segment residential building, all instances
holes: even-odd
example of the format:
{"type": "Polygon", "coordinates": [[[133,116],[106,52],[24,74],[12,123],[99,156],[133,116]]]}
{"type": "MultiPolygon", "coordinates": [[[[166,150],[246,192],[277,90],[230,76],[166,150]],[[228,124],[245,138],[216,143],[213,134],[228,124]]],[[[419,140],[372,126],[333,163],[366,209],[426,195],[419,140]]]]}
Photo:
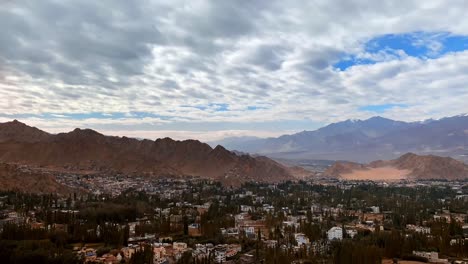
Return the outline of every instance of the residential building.
{"type": "Polygon", "coordinates": [[[343,236],[343,229],[340,227],[332,227],[331,229],[327,231],[327,234],[328,240],[342,240],[343,236]]]}

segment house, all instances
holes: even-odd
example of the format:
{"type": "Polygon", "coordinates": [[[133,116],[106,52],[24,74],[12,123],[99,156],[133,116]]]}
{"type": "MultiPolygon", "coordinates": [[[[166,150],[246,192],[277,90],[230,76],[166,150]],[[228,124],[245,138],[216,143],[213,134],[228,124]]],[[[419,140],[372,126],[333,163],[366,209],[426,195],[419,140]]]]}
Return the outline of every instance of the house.
{"type": "Polygon", "coordinates": [[[201,236],[201,229],[199,224],[197,223],[193,223],[188,226],[188,235],[192,237],[197,237],[201,236]]]}
{"type": "Polygon", "coordinates": [[[271,205],[267,204],[263,204],[263,210],[268,213],[273,213],[274,211],[274,207],[271,205]]]}
{"type": "Polygon", "coordinates": [[[82,248],[78,253],[84,257],[85,261],[90,262],[95,261],[97,257],[96,252],[96,250],[92,248],[82,248]]]}
{"type": "Polygon", "coordinates": [[[298,245],[298,246],[309,245],[310,243],[309,238],[306,237],[305,234],[301,233],[297,233],[295,234],[294,235],[295,239],[298,245]]]}
{"type": "Polygon", "coordinates": [[[256,238],[256,234],[257,234],[259,230],[265,237],[269,234],[269,230],[266,226],[266,224],[264,220],[249,220],[249,217],[241,214],[242,215],[236,215],[235,221],[236,219],[235,225],[239,230],[243,230],[249,238],[256,238]]]}
{"type": "Polygon", "coordinates": [[[132,247],[125,247],[120,250],[124,253],[123,254],[125,259],[130,259],[132,256],[136,251],[136,249],[132,247]]]}
{"type": "Polygon", "coordinates": [[[252,206],[246,205],[241,205],[240,211],[241,210],[243,212],[250,212],[248,211],[253,212],[254,210],[254,208],[252,206]]]}
{"type": "Polygon", "coordinates": [[[276,247],[278,243],[278,241],[276,240],[265,240],[264,243],[267,248],[276,248],[276,247]]]}
{"type": "Polygon", "coordinates": [[[255,239],[256,237],[255,227],[251,226],[247,226],[243,228],[245,229],[244,230],[245,234],[248,238],[255,239]]]}
{"type": "Polygon", "coordinates": [[[226,261],[226,252],[223,250],[216,250],[215,253],[215,263],[222,263],[226,261]]]}
{"type": "Polygon", "coordinates": [[[438,252],[433,252],[417,251],[413,251],[413,255],[414,255],[428,259],[429,262],[434,263],[448,263],[450,262],[446,259],[439,259],[438,252]]]}
{"type": "Polygon", "coordinates": [[[199,215],[201,215],[205,214],[208,210],[210,206],[210,204],[208,203],[206,203],[202,205],[195,205],[195,207],[199,215]]]}
{"type": "Polygon", "coordinates": [[[314,241],[311,246],[312,250],[315,254],[323,254],[329,250],[329,245],[330,247],[329,241],[325,240],[316,240],[318,241],[314,241]]]}
{"type": "Polygon", "coordinates": [[[364,213],[360,215],[360,220],[366,222],[366,221],[370,221],[380,223],[384,220],[384,214],[382,213],[364,213]]]}
{"type": "Polygon", "coordinates": [[[468,238],[468,225],[464,225],[462,226],[463,234],[466,238],[467,236],[468,238]]]}
{"type": "Polygon", "coordinates": [[[358,232],[356,232],[358,231],[354,229],[350,229],[346,228],[346,233],[350,238],[354,238],[354,236],[356,236],[358,232]]]}
{"type": "Polygon", "coordinates": [[[255,259],[254,255],[250,254],[245,254],[240,257],[240,263],[247,264],[251,264],[255,263],[255,259]]]}
{"type": "Polygon", "coordinates": [[[110,264],[115,264],[119,263],[119,262],[116,256],[115,256],[111,254],[105,254],[101,257],[103,258],[103,263],[110,264]]]}
{"type": "Polygon", "coordinates": [[[186,250],[187,248],[187,243],[181,242],[175,242],[174,241],[173,246],[174,251],[177,251],[182,252],[186,250]]]}
{"type": "Polygon", "coordinates": [[[222,235],[229,237],[237,237],[239,234],[239,230],[236,228],[226,228],[228,229],[221,228],[221,231],[222,235]]]}
{"type": "Polygon", "coordinates": [[[340,227],[332,227],[331,229],[327,231],[327,234],[328,240],[332,241],[333,240],[342,240],[343,236],[343,229],[340,227]]]}
{"type": "Polygon", "coordinates": [[[413,231],[417,233],[426,234],[430,234],[431,232],[431,231],[430,227],[417,226],[415,225],[408,224],[406,227],[407,230],[409,230],[413,231]]]}
{"type": "Polygon", "coordinates": [[[321,206],[318,204],[313,204],[311,207],[311,212],[314,213],[321,213],[322,209],[321,211],[321,206]]]}
{"type": "Polygon", "coordinates": [[[153,250],[154,255],[153,258],[153,263],[158,264],[165,263],[167,260],[166,255],[166,251],[165,247],[161,246],[159,247],[154,247],[153,250]]]}
{"type": "Polygon", "coordinates": [[[380,210],[378,206],[371,206],[370,208],[372,212],[372,213],[376,214],[380,213],[380,210]]]}
{"type": "Polygon", "coordinates": [[[178,230],[183,228],[183,216],[181,215],[170,215],[169,219],[170,221],[170,226],[171,230],[178,230]]]}

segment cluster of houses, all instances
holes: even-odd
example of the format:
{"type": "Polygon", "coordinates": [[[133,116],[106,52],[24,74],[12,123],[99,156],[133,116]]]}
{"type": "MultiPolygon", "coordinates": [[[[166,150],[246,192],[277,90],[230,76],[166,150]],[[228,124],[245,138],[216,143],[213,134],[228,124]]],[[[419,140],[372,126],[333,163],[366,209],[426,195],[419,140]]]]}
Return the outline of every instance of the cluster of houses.
{"type": "MultiPolygon", "coordinates": [[[[378,205],[372,204],[368,205],[354,197],[349,200],[359,205],[352,210],[340,203],[319,203],[320,193],[313,191],[307,193],[308,202],[300,206],[294,205],[288,206],[275,204],[277,197],[269,197],[267,193],[278,192],[286,198],[294,195],[286,190],[278,189],[277,185],[272,184],[258,187],[268,190],[258,194],[250,190],[240,188],[230,192],[230,201],[237,201],[238,209],[231,215],[233,222],[219,230],[225,241],[239,241],[243,238],[259,241],[267,248],[293,249],[298,251],[304,249],[321,254],[329,253],[332,242],[355,237],[359,231],[373,232],[383,229],[385,224],[391,221],[392,212],[383,210],[378,205]],[[270,236],[274,231],[267,221],[267,216],[277,216],[282,215],[279,230],[284,237],[289,236],[294,239],[294,243],[290,244],[270,236]],[[321,232],[321,238],[312,241],[301,229],[301,224],[310,221],[325,228],[321,232]],[[332,220],[344,215],[350,216],[350,221],[343,222],[332,220]]],[[[201,216],[206,213],[214,202],[224,206],[228,196],[221,192],[212,191],[213,195],[202,197],[204,192],[199,189],[195,190],[192,182],[180,179],[155,180],[117,176],[113,178],[96,176],[88,177],[72,177],[64,176],[60,179],[69,186],[85,188],[98,195],[104,193],[114,196],[129,188],[158,195],[160,199],[168,201],[162,205],[153,209],[153,213],[134,222],[125,223],[129,226],[129,246],[112,250],[104,254],[98,254],[97,250],[90,247],[78,248],[77,253],[89,262],[104,263],[120,263],[128,260],[138,251],[150,246],[153,252],[153,263],[173,263],[178,260],[186,253],[197,259],[213,258],[217,263],[224,263],[232,258],[243,259],[248,263],[252,260],[251,252],[244,252],[240,244],[199,244],[189,244],[179,241],[172,241],[172,237],[158,237],[158,234],[136,234],[137,225],[150,223],[155,219],[168,219],[171,231],[186,229],[190,239],[200,242],[197,238],[204,236],[202,227],[201,216]],[[189,192],[193,198],[189,201],[180,198],[189,192]]],[[[10,208],[0,211],[0,230],[3,223],[29,223],[33,227],[48,228],[35,221],[33,217],[27,217],[19,214],[10,208]]],[[[468,214],[450,212],[446,210],[439,210],[432,216],[435,221],[454,221],[465,223],[468,214]]],[[[406,225],[406,231],[430,235],[431,228],[422,223],[418,225],[406,225]]],[[[337,186],[343,190],[352,188],[356,184],[334,180],[324,184],[337,186]]],[[[415,255],[420,255],[432,260],[442,261],[435,255],[430,255],[426,252],[415,252],[415,255]]],[[[73,207],[73,204],[67,205],[66,198],[60,198],[55,207],[73,207]]],[[[458,243],[468,243],[466,239],[450,241],[452,245],[458,243]]],[[[221,188],[216,185],[202,184],[202,188],[221,188]]],[[[464,238],[468,237],[468,225],[463,226],[464,238]]],[[[432,185],[428,183],[395,183],[404,185],[413,184],[432,185]]],[[[65,228],[58,224],[54,224],[53,229],[65,228]]],[[[463,195],[459,189],[454,189],[458,195],[463,195]]]]}
{"type": "Polygon", "coordinates": [[[122,263],[122,261],[128,262],[136,252],[147,248],[151,248],[153,255],[153,264],[164,264],[175,263],[182,258],[183,254],[187,253],[191,254],[193,258],[201,260],[210,258],[214,260],[215,263],[225,263],[227,259],[232,258],[242,251],[241,245],[237,244],[221,244],[217,245],[209,244],[196,244],[192,249],[185,243],[181,242],[159,243],[143,243],[132,245],[117,250],[113,250],[98,257],[97,249],[84,247],[78,250],[77,254],[84,259],[85,263],[100,263],[113,264],[122,263]]]}

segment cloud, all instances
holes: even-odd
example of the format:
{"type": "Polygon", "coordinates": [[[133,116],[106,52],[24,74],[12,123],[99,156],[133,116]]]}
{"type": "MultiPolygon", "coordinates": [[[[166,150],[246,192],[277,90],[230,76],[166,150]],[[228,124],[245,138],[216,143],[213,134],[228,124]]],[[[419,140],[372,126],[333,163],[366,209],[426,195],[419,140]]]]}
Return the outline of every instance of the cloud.
{"type": "MultiPolygon", "coordinates": [[[[382,110],[382,115],[402,120],[416,120],[457,114],[466,111],[467,90],[464,86],[467,54],[468,23],[464,17],[468,10],[464,1],[406,1],[402,3],[366,1],[235,1],[182,0],[166,1],[54,1],[50,0],[36,1],[19,0],[6,2],[0,6],[0,21],[3,31],[0,37],[0,112],[11,117],[29,115],[39,125],[47,128],[48,122],[56,122],[57,128],[66,123],[81,122],[78,114],[87,114],[88,124],[110,131],[131,131],[122,124],[158,123],[173,130],[200,131],[201,127],[209,127],[212,132],[226,130],[265,131],[264,121],[278,124],[267,128],[283,131],[311,129],[320,124],[351,118],[364,118],[374,114],[362,108],[368,105],[406,105],[382,110]],[[92,116],[93,113],[121,113],[117,116],[92,116]],[[65,116],[59,119],[51,114],[65,116]]],[[[152,127],[142,131],[158,130],[162,127],[152,127]]]]}

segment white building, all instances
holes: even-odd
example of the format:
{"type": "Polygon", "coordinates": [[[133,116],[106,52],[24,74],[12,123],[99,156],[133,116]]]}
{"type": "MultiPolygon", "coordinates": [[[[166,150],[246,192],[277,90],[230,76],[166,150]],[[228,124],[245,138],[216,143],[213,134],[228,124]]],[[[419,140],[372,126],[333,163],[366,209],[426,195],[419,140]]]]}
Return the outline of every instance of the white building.
{"type": "Polygon", "coordinates": [[[267,248],[276,248],[276,247],[278,243],[278,241],[276,240],[265,240],[264,243],[265,244],[267,248]]]}
{"type": "Polygon", "coordinates": [[[240,208],[242,212],[246,212],[245,213],[250,211],[251,212],[255,211],[253,210],[255,209],[251,206],[247,205],[241,205],[241,208],[240,208]]]}
{"type": "Polygon", "coordinates": [[[331,229],[327,231],[327,234],[328,240],[342,240],[343,236],[343,229],[340,227],[332,227],[331,229]]]}
{"type": "Polygon", "coordinates": [[[297,233],[295,234],[294,234],[296,242],[297,242],[298,246],[309,245],[310,243],[309,238],[306,237],[305,234],[301,233],[297,233]]]}
{"type": "Polygon", "coordinates": [[[274,207],[271,205],[267,204],[263,204],[263,209],[266,213],[267,212],[273,213],[274,211],[274,207]]]}
{"type": "Polygon", "coordinates": [[[218,263],[222,263],[226,261],[226,253],[227,252],[219,250],[221,251],[215,251],[215,262],[218,263]]]}
{"type": "Polygon", "coordinates": [[[244,231],[247,237],[255,237],[256,235],[255,228],[251,226],[248,226],[244,228],[244,231]]]}
{"type": "Polygon", "coordinates": [[[431,231],[430,227],[417,226],[415,225],[407,224],[406,228],[409,230],[419,233],[426,234],[430,234],[431,232],[431,231]]]}
{"type": "Polygon", "coordinates": [[[372,211],[372,213],[376,213],[376,214],[380,213],[380,210],[378,206],[371,206],[370,208],[372,211]]]}
{"type": "Polygon", "coordinates": [[[349,237],[352,238],[358,234],[357,230],[353,229],[346,229],[346,232],[349,237]]]}
{"type": "Polygon", "coordinates": [[[429,260],[429,262],[442,263],[448,263],[450,262],[446,259],[439,259],[438,254],[437,252],[431,252],[417,251],[413,251],[413,254],[417,256],[423,257],[429,260]]]}

